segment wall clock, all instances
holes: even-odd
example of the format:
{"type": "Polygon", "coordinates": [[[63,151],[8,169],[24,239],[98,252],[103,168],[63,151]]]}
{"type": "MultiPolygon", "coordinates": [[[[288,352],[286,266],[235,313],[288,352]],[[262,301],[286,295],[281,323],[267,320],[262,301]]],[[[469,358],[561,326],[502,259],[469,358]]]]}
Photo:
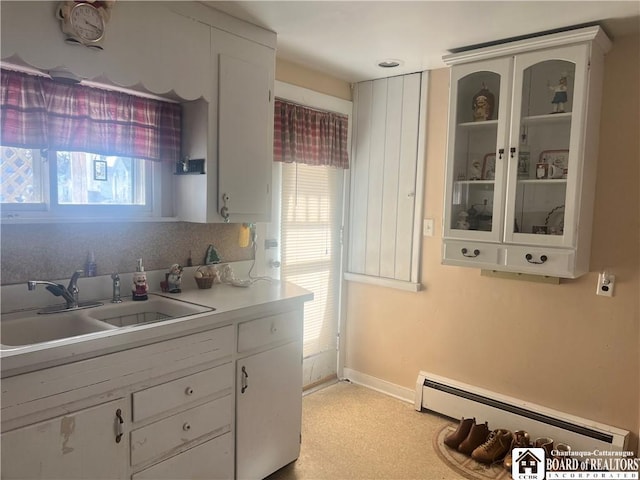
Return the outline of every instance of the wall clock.
{"type": "Polygon", "coordinates": [[[108,8],[111,6],[106,2],[87,2],[65,1],[59,4],[56,14],[57,18],[61,21],[61,28],[66,37],[67,42],[73,44],[81,44],[93,48],[102,50],[104,48],[100,44],[104,37],[106,24],[109,17],[108,8]]]}

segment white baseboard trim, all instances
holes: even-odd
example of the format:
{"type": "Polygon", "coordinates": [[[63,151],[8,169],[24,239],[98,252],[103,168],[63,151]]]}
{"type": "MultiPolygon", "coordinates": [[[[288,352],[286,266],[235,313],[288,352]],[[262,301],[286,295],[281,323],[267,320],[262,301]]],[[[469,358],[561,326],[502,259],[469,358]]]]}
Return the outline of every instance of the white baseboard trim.
{"type": "Polygon", "coordinates": [[[353,383],[360,385],[409,403],[413,404],[415,401],[415,390],[400,386],[384,380],[356,371],[345,367],[343,373],[343,379],[347,379],[353,383]]]}

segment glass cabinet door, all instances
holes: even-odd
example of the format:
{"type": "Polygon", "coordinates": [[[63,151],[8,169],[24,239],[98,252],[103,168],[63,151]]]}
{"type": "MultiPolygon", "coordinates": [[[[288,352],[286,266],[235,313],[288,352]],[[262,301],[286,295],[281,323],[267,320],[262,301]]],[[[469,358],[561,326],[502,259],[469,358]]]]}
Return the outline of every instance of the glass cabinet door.
{"type": "Polygon", "coordinates": [[[449,118],[449,134],[445,216],[445,237],[460,238],[500,242],[504,211],[503,192],[504,188],[506,131],[508,125],[511,59],[500,59],[457,67],[452,71],[451,88],[452,103],[449,118]]]}
{"type": "Polygon", "coordinates": [[[587,50],[584,45],[526,54],[515,57],[514,72],[514,97],[510,139],[507,210],[505,230],[505,242],[563,246],[573,246],[575,225],[573,221],[577,179],[580,172],[580,139],[578,134],[583,117],[583,97],[587,50]]]}

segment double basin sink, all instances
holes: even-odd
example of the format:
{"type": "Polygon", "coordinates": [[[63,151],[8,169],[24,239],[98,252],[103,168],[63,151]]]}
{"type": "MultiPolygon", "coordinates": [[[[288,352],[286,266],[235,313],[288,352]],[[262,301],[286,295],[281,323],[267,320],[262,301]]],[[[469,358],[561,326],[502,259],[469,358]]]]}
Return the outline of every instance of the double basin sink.
{"type": "Polygon", "coordinates": [[[153,323],[207,312],[215,309],[164,297],[151,295],[147,301],[137,301],[125,300],[121,303],[106,303],[90,308],[81,308],[39,315],[38,310],[30,310],[3,314],[0,323],[0,344],[6,347],[13,348],[58,340],[104,331],[153,323]]]}

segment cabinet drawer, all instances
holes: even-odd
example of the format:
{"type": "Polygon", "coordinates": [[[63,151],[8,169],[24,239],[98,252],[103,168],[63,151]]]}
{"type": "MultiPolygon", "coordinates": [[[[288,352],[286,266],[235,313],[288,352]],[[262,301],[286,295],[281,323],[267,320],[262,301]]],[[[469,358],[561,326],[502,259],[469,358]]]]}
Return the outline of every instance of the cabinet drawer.
{"type": "Polygon", "coordinates": [[[184,478],[195,480],[233,479],[233,449],[232,434],[228,433],[193,448],[133,475],[131,480],[172,480],[184,478]]]}
{"type": "Polygon", "coordinates": [[[231,394],[219,399],[179,413],[131,432],[131,465],[136,465],[167,453],[174,448],[208,434],[215,433],[219,435],[230,431],[233,416],[231,394]]]}
{"type": "Polygon", "coordinates": [[[239,324],[238,329],[238,352],[242,352],[261,347],[278,342],[286,340],[291,340],[299,338],[302,333],[302,315],[301,311],[292,311],[239,324]]]}
{"type": "Polygon", "coordinates": [[[575,260],[575,253],[571,250],[565,250],[549,247],[530,247],[510,246],[506,248],[506,263],[507,267],[530,273],[550,276],[573,277],[573,267],[575,260]],[[531,260],[526,260],[529,254],[531,260]],[[543,262],[543,257],[546,257],[543,262]]]}
{"type": "Polygon", "coordinates": [[[500,246],[496,245],[474,241],[455,241],[445,240],[443,243],[443,261],[450,264],[467,266],[471,264],[494,266],[499,263],[500,246]]]}
{"type": "Polygon", "coordinates": [[[233,382],[233,376],[232,363],[224,365],[184,377],[134,393],[132,413],[134,421],[138,421],[214,394],[232,386],[233,382]]]}

